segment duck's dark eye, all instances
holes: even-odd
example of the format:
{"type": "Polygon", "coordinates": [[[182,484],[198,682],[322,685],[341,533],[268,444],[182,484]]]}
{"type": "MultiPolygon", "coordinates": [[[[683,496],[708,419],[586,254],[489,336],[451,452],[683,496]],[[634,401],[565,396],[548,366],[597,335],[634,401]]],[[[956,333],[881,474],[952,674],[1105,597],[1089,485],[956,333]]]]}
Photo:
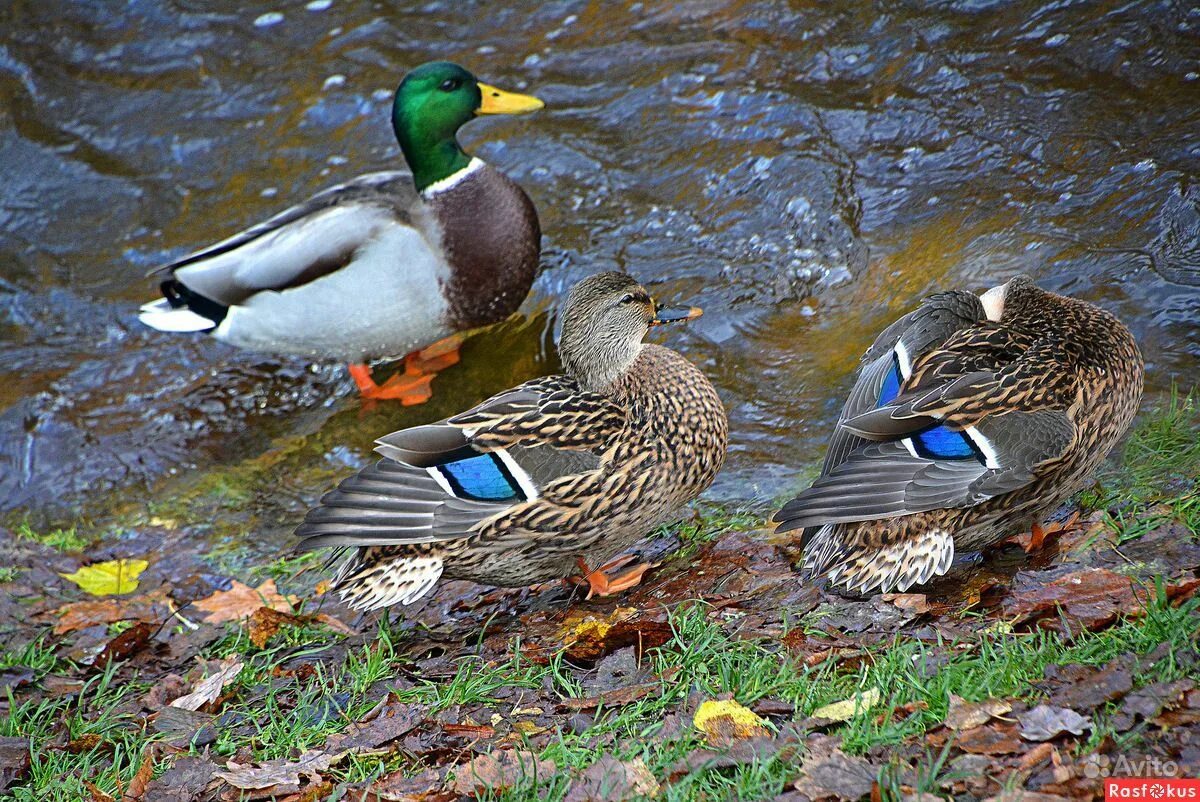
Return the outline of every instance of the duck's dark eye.
{"type": "Polygon", "coordinates": [[[457,90],[462,84],[461,79],[455,78],[449,78],[442,82],[438,89],[447,92],[451,92],[457,90]]]}
{"type": "Polygon", "coordinates": [[[635,296],[632,294],[625,294],[620,300],[620,304],[626,304],[631,303],[635,300],[635,296]]]}

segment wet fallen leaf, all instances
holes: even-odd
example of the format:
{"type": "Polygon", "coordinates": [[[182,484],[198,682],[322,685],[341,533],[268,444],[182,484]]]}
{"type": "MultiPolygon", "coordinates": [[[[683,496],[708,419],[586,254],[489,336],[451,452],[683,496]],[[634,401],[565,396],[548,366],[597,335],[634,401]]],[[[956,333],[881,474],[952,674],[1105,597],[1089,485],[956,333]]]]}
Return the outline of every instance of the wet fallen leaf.
{"type": "Polygon", "coordinates": [[[128,659],[134,654],[148,644],[156,628],[152,623],[142,621],[121,633],[108,642],[93,661],[93,667],[102,668],[111,662],[118,662],[128,659]]]}
{"type": "Polygon", "coordinates": [[[777,754],[783,759],[791,759],[799,750],[798,741],[794,736],[778,737],[759,736],[735,741],[718,749],[693,749],[671,767],[669,774],[670,780],[675,781],[685,775],[700,771],[726,768],[765,761],[777,754]]]}
{"type": "Polygon", "coordinates": [[[0,736],[0,791],[6,790],[24,777],[30,767],[31,757],[29,740],[23,737],[7,736],[0,736]]]}
{"type": "Polygon", "coordinates": [[[823,706],[813,711],[810,718],[839,722],[848,721],[856,715],[867,711],[876,705],[880,699],[880,691],[876,688],[871,688],[848,699],[823,706]]]}
{"type": "Polygon", "coordinates": [[[207,713],[168,706],[163,708],[155,715],[152,726],[155,731],[166,735],[166,742],[180,749],[200,748],[217,741],[218,733],[214,725],[214,715],[207,713]]]}
{"type": "Polygon", "coordinates": [[[278,593],[274,580],[267,580],[255,589],[234,579],[229,591],[219,591],[206,598],[195,602],[193,607],[208,614],[203,619],[205,623],[216,624],[248,618],[262,606],[283,612],[291,612],[296,599],[294,596],[284,597],[278,593]]]}
{"type": "Polygon", "coordinates": [[[1164,709],[1173,708],[1182,702],[1186,693],[1195,688],[1195,682],[1189,678],[1170,682],[1160,682],[1151,684],[1129,694],[1124,700],[1120,708],[1109,722],[1119,731],[1128,730],[1136,724],[1139,719],[1151,720],[1160,715],[1164,709]]]}
{"type": "Polygon", "coordinates": [[[97,596],[119,595],[133,592],[138,586],[138,577],[148,566],[148,561],[137,559],[120,559],[83,566],[73,573],[69,574],[59,572],[60,576],[76,584],[87,593],[97,596]]]}
{"type": "Polygon", "coordinates": [[[610,755],[603,755],[583,772],[581,776],[573,781],[564,802],[622,802],[634,798],[644,799],[658,796],[661,788],[641,758],[628,761],[622,761],[610,755]]]}
{"type": "Polygon", "coordinates": [[[961,697],[951,694],[947,715],[944,724],[952,730],[966,730],[981,726],[995,717],[1003,716],[1013,710],[1010,703],[997,699],[990,699],[979,702],[969,702],[961,697]]]}
{"type": "Polygon", "coordinates": [[[398,802],[453,802],[461,797],[456,794],[443,788],[442,773],[434,769],[426,769],[415,775],[409,774],[409,770],[399,770],[385,776],[371,784],[369,791],[377,796],[364,796],[368,800],[394,800],[398,802]]]}
{"type": "Polygon", "coordinates": [[[1145,593],[1138,594],[1130,577],[1105,569],[1087,569],[1067,574],[1043,585],[1034,584],[1036,574],[1024,574],[1025,586],[1016,590],[1002,602],[1003,615],[1015,625],[1043,621],[1052,628],[1058,628],[1064,620],[1070,626],[1094,630],[1108,626],[1122,614],[1133,614],[1142,611],[1145,593]]]}
{"type": "Polygon", "coordinates": [[[526,751],[502,750],[487,754],[478,755],[468,762],[456,768],[453,789],[458,793],[472,798],[484,793],[494,793],[515,787],[524,780],[531,784],[535,781],[542,781],[551,777],[557,772],[557,765],[551,760],[539,760],[535,754],[526,751]]]}
{"type": "Polygon", "coordinates": [[[219,767],[205,757],[185,755],[176,759],[173,765],[162,776],[147,783],[145,797],[147,802],[192,802],[198,798],[213,781],[219,767]]]}
{"type": "Polygon", "coordinates": [[[10,693],[32,683],[36,676],[36,672],[27,666],[17,665],[0,672],[0,699],[7,699],[10,693]]]}
{"type": "Polygon", "coordinates": [[[1075,711],[1068,708],[1062,708],[1041,704],[1029,711],[1018,715],[1021,738],[1032,741],[1049,741],[1066,732],[1076,735],[1082,735],[1085,729],[1092,727],[1090,721],[1075,711]]]}
{"type": "Polygon", "coordinates": [[[693,717],[693,723],[695,727],[705,733],[706,739],[710,745],[719,745],[742,739],[767,735],[768,731],[763,720],[752,711],[733,700],[707,700],[700,704],[693,717]]]}
{"type": "Polygon", "coordinates": [[[302,778],[307,778],[313,783],[319,783],[321,779],[320,772],[326,771],[343,756],[317,750],[308,750],[295,760],[280,759],[261,762],[257,767],[238,764],[232,760],[228,762],[226,771],[216,771],[216,776],[235,787],[244,790],[252,790],[272,788],[276,786],[289,787],[299,786],[302,778]]]}
{"type": "Polygon", "coordinates": [[[194,711],[213,703],[219,698],[224,687],[235,679],[243,668],[243,663],[234,657],[228,657],[222,661],[218,670],[198,683],[191,693],[180,697],[171,702],[169,706],[194,711]]]}
{"type": "Polygon", "coordinates": [[[386,705],[369,721],[352,724],[346,732],[333,735],[326,741],[325,749],[334,753],[349,750],[369,750],[377,748],[409,732],[424,721],[426,712],[425,708],[419,705],[394,702],[386,705]]]}
{"type": "Polygon", "coordinates": [[[610,708],[624,706],[653,693],[661,691],[661,686],[657,683],[643,683],[613,690],[594,696],[562,699],[559,703],[560,709],[569,710],[585,710],[599,707],[610,708]]]}
{"type": "Polygon", "coordinates": [[[1115,658],[1099,670],[1083,669],[1081,676],[1068,680],[1067,687],[1052,694],[1057,705],[1078,710],[1089,710],[1120,698],[1133,688],[1133,655],[1127,655],[1115,658]]]}

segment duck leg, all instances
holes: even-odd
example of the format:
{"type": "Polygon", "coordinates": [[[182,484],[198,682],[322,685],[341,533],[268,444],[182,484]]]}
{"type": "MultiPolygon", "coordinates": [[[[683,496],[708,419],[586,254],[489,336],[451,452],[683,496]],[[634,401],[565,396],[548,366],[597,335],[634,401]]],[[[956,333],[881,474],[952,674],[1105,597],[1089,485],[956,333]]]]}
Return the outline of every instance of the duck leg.
{"type": "Polygon", "coordinates": [[[1058,523],[1054,523],[1044,527],[1039,523],[1034,523],[1031,529],[1029,543],[1023,546],[1027,554],[1033,553],[1043,548],[1046,540],[1049,536],[1059,534],[1076,528],[1081,514],[1077,510],[1065,521],[1058,523]]]}
{"type": "Polygon", "coordinates": [[[590,587],[586,599],[590,599],[594,596],[603,597],[610,596],[639,584],[645,572],[658,564],[654,563],[639,563],[627,571],[614,577],[610,577],[609,573],[630,563],[637,559],[636,555],[627,554],[621,556],[592,571],[581,557],[576,560],[582,573],[582,577],[570,577],[569,581],[581,585],[586,584],[590,587]]]}
{"type": "Polygon", "coordinates": [[[459,348],[463,339],[457,335],[453,335],[406,356],[404,370],[387,379],[382,385],[376,383],[367,364],[351,364],[348,369],[358,388],[362,398],[377,400],[399,400],[404,406],[425,403],[432,395],[431,384],[433,377],[440,371],[459,362],[459,348]]]}

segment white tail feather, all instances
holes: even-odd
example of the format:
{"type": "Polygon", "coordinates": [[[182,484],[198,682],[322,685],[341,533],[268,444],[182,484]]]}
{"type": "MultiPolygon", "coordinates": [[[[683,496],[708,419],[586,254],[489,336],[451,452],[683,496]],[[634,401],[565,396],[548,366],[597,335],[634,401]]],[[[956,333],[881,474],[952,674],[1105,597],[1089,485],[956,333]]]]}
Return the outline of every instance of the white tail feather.
{"type": "Polygon", "coordinates": [[[145,304],[140,308],[139,319],[143,324],[160,331],[171,332],[193,332],[210,330],[216,327],[217,323],[186,308],[173,308],[164,298],[156,301],[145,304]]]}
{"type": "Polygon", "coordinates": [[[443,572],[443,560],[438,557],[402,557],[365,568],[359,561],[361,553],[358,558],[352,558],[333,581],[343,600],[356,610],[367,611],[399,603],[405,605],[411,604],[426,595],[433,587],[443,572]]]}

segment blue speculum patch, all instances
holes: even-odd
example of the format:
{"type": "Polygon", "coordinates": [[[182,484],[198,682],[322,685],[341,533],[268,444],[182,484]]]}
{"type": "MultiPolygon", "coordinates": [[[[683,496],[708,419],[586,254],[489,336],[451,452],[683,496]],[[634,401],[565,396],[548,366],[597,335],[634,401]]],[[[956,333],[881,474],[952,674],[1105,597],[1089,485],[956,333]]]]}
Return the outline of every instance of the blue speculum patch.
{"type": "Polygon", "coordinates": [[[523,497],[518,484],[507,467],[496,455],[489,453],[441,465],[437,468],[447,480],[456,496],[483,501],[497,501],[516,500],[523,497]]]}
{"type": "Polygon", "coordinates": [[[899,394],[900,382],[900,369],[895,355],[893,354],[891,368],[885,377],[880,388],[877,405],[877,408],[892,401],[899,394]]]}
{"type": "MultiPolygon", "coordinates": [[[[913,436],[912,441],[918,454],[928,459],[945,459],[949,460],[974,459],[982,460],[970,438],[963,432],[955,431],[943,426],[936,426],[913,436]]],[[[880,386],[877,408],[889,403],[899,395],[901,380],[901,373],[897,357],[893,352],[892,365],[880,386]]]]}

